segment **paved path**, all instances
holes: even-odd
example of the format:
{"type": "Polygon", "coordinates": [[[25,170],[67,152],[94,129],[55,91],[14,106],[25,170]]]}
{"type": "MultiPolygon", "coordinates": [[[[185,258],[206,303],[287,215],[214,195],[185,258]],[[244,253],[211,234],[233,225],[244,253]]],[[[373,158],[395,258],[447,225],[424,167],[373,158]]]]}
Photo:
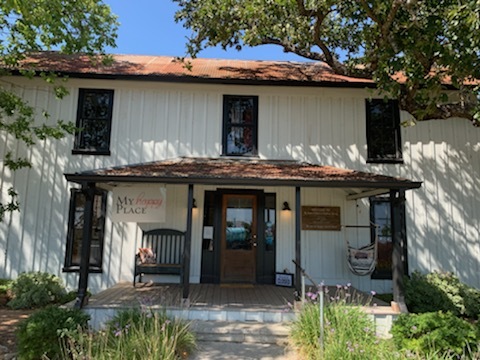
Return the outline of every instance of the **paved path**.
{"type": "MultiPolygon", "coordinates": [[[[2,352],[14,352],[16,349],[16,331],[18,323],[22,320],[28,318],[29,315],[35,311],[33,310],[12,310],[8,308],[0,308],[0,344],[2,352]]],[[[1,359],[4,354],[0,354],[0,359],[1,359]]]]}
{"type": "Polygon", "coordinates": [[[298,360],[294,353],[288,353],[283,346],[268,344],[246,343],[220,342],[199,342],[197,352],[190,357],[189,360],[220,360],[224,359],[233,360],[252,360],[256,359],[269,360],[298,360]]]}

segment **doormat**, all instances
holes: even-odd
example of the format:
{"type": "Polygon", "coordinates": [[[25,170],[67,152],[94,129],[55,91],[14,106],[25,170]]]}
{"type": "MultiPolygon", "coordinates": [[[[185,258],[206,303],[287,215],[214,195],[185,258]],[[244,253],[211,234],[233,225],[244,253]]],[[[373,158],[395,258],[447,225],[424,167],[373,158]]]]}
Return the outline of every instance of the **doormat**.
{"type": "Polygon", "coordinates": [[[219,287],[224,288],[252,288],[255,286],[252,284],[246,284],[228,283],[224,283],[219,285],[221,286],[219,287]]]}

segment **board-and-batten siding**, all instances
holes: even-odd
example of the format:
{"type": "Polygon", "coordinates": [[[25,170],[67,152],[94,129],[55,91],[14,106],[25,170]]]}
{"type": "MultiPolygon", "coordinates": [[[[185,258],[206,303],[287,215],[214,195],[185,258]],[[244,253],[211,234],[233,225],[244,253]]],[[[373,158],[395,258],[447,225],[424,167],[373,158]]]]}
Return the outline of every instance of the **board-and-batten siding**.
{"type": "MultiPolygon", "coordinates": [[[[53,99],[51,91],[40,82],[15,79],[22,86],[16,89],[40,110],[48,109],[54,119],[75,120],[79,87],[115,89],[110,156],[71,155],[73,136],[57,141],[44,141],[30,151],[18,148],[18,152],[29,157],[34,165],[32,169],[19,171],[13,174],[2,168],[2,197],[13,182],[19,193],[22,209],[0,225],[1,236],[0,277],[14,277],[23,271],[38,270],[61,274],[64,259],[70,187],[62,173],[184,156],[217,157],[221,152],[223,94],[259,95],[259,152],[262,159],[292,159],[381,173],[424,182],[422,189],[407,191],[407,227],[410,270],[452,270],[473,286],[480,286],[479,272],[480,162],[480,132],[464,120],[430,121],[401,129],[405,165],[384,165],[366,164],[365,99],[372,94],[360,89],[263,87],[126,82],[118,81],[69,80],[70,95],[60,102],[53,99]]],[[[302,231],[302,262],[315,279],[331,283],[349,281],[360,288],[390,291],[390,282],[354,277],[348,272],[345,260],[345,232],[302,231]]],[[[131,280],[135,242],[142,230],[135,224],[118,224],[107,220],[105,241],[103,274],[91,274],[90,285],[92,290],[108,287],[120,280],[131,280]]],[[[368,200],[346,201],[344,190],[301,189],[303,205],[340,206],[343,224],[369,223],[368,200]]],[[[294,215],[277,211],[277,270],[293,270],[294,238],[294,215]]],[[[184,230],[186,215],[186,186],[168,186],[167,226],[184,230]]],[[[191,274],[193,282],[200,278],[201,225],[204,190],[217,188],[196,186],[194,190],[198,205],[198,217],[194,215],[191,274]]],[[[293,206],[295,202],[294,188],[273,188],[268,190],[277,194],[277,210],[285,200],[293,206]]],[[[364,242],[365,230],[348,230],[348,237],[364,242]]],[[[68,285],[73,288],[78,284],[76,274],[62,274],[68,285]]],[[[1,133],[2,151],[13,139],[1,133]]],[[[402,120],[409,118],[402,113],[402,120]]]]}
{"type": "Polygon", "coordinates": [[[412,176],[416,172],[417,179],[425,182],[422,188],[409,195],[410,225],[412,231],[410,235],[409,258],[412,268],[424,270],[434,268],[454,271],[463,279],[467,279],[473,285],[480,287],[479,271],[480,247],[480,132],[463,119],[421,123],[414,127],[405,129],[405,152],[412,169],[412,176]]]}

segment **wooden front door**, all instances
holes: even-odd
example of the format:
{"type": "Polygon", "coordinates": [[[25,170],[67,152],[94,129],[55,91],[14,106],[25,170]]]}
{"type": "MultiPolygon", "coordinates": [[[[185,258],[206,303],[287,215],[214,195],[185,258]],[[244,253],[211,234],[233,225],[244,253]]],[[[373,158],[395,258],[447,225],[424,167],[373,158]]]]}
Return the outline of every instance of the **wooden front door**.
{"type": "Polygon", "coordinates": [[[222,221],[221,244],[221,282],[226,283],[232,282],[237,283],[255,283],[256,274],[257,222],[257,196],[248,194],[224,194],[222,201],[222,221]]]}

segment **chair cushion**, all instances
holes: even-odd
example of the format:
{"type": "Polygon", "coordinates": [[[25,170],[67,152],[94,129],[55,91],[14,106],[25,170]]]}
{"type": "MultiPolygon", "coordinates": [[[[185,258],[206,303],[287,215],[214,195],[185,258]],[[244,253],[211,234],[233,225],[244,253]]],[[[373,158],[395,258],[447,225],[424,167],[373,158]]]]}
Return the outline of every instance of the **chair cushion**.
{"type": "Polygon", "coordinates": [[[151,248],[139,248],[138,255],[139,255],[140,263],[143,264],[155,264],[156,262],[156,257],[151,248]]]}

